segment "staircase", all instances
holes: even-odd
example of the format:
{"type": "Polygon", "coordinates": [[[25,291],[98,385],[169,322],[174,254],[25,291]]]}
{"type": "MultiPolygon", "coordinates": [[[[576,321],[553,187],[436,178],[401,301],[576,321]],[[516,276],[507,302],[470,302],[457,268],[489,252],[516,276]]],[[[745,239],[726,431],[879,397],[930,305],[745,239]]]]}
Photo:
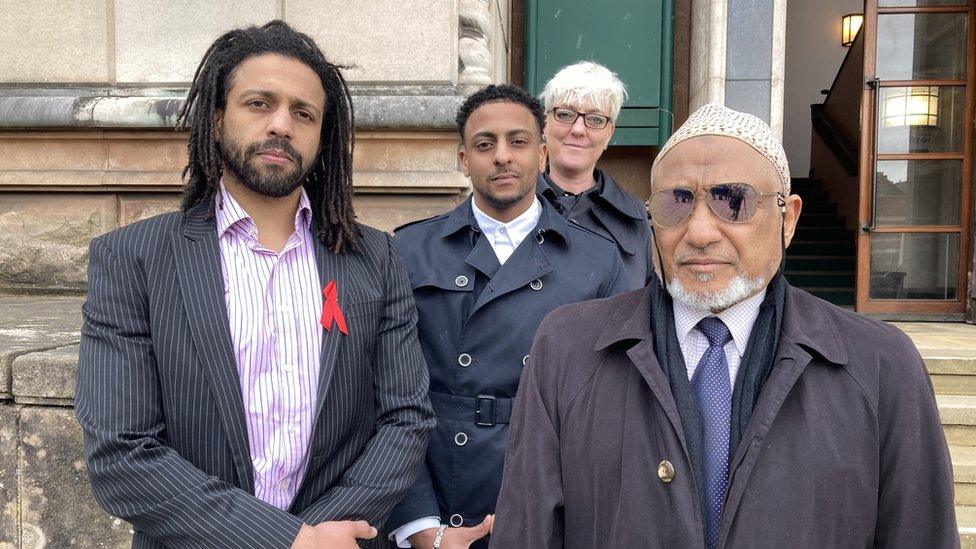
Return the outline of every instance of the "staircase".
{"type": "Polygon", "coordinates": [[[796,232],[786,254],[786,278],[790,283],[834,304],[849,307],[854,306],[855,264],[855,236],[852,231],[846,231],[834,205],[817,180],[805,178],[793,178],[792,184],[792,194],[797,194],[803,199],[803,206],[796,232]]]}
{"type": "Polygon", "coordinates": [[[924,359],[932,381],[946,438],[949,445],[954,474],[956,513],[962,547],[976,549],[976,327],[963,324],[911,323],[895,323],[912,337],[924,359]]]}
{"type": "Polygon", "coordinates": [[[927,358],[926,363],[931,373],[941,416],[953,464],[957,520],[963,547],[976,548],[976,358],[965,359],[927,358]]]}

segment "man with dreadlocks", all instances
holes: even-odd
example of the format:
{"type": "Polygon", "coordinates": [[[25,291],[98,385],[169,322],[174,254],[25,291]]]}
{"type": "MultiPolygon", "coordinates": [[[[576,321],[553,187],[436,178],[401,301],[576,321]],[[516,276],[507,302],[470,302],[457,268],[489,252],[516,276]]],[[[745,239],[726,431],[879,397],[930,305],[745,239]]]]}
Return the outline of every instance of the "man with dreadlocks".
{"type": "Polygon", "coordinates": [[[427,372],[416,334],[416,314],[406,271],[387,234],[356,224],[351,202],[353,115],[349,93],[338,66],[329,63],[311,39],[277,20],[264,26],[231,31],[214,41],[198,68],[181,115],[181,125],[190,132],[182,211],[136,223],[93,240],[77,387],[77,416],[85,431],[87,465],[96,499],[108,512],[134,524],[133,547],[284,548],[355,548],[359,539],[370,539],[417,475],[433,420],[427,393],[427,372]]]}

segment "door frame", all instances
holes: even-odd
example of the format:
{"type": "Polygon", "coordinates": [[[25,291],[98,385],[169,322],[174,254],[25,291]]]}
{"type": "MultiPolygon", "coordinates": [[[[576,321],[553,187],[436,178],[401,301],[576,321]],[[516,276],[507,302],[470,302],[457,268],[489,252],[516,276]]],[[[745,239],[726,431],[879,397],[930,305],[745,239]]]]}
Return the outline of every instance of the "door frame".
{"type": "Polygon", "coordinates": [[[969,298],[968,273],[971,262],[971,241],[973,230],[972,197],[973,193],[974,117],[976,89],[976,13],[976,0],[968,0],[967,6],[911,8],[878,8],[878,0],[865,0],[863,25],[861,30],[864,34],[864,84],[861,103],[861,135],[859,155],[859,210],[860,228],[856,241],[856,311],[866,313],[925,313],[940,314],[965,313],[969,298]],[[882,87],[920,86],[927,85],[966,85],[964,114],[965,120],[962,153],[962,168],[960,225],[947,226],[874,227],[873,211],[874,175],[877,160],[932,159],[959,158],[959,153],[875,154],[877,99],[882,87]],[[879,14],[916,13],[957,13],[968,11],[967,25],[966,80],[940,80],[882,81],[879,86],[875,86],[877,44],[877,23],[879,14]],[[912,233],[960,233],[956,300],[929,300],[869,299],[870,286],[871,234],[912,233]]]}

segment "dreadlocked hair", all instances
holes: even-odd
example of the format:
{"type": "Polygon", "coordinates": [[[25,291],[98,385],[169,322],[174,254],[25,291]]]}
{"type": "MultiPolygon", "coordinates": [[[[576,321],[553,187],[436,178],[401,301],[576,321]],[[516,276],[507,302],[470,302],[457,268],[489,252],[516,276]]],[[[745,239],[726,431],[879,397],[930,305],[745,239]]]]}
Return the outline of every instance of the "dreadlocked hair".
{"type": "Polygon", "coordinates": [[[225,110],[227,96],[235,70],[246,58],[266,54],[277,54],[302,62],[317,74],[325,92],[326,102],[321,131],[321,150],[302,183],[311,203],[316,236],[334,253],[358,249],[358,232],[352,202],[352,160],[354,145],[354,115],[349,89],[339,69],[346,68],[329,62],[310,37],[293,29],[283,21],[275,20],[260,27],[253,26],[224,33],[209,47],[197,69],[178,119],[177,129],[189,131],[188,148],[189,161],[181,174],[185,184],[181,207],[184,214],[197,204],[214,201],[218,189],[223,167],[214,127],[215,113],[225,110]]]}

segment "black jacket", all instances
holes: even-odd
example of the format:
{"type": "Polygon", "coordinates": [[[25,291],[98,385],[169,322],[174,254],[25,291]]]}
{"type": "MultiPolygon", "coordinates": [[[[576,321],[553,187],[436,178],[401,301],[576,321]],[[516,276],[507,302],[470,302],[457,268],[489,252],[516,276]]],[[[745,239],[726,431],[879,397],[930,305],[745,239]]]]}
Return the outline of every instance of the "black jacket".
{"type": "Polygon", "coordinates": [[[560,305],[614,294],[621,291],[620,261],[609,240],[565,221],[545,200],[537,227],[501,267],[487,239],[481,234],[468,200],[448,213],[398,229],[394,243],[406,263],[419,314],[418,328],[422,349],[430,371],[432,402],[438,419],[428,450],[425,470],[390,517],[390,531],[424,516],[438,516],[447,524],[455,514],[454,525],[473,526],[493,510],[500,483],[511,405],[535,330],[545,315],[560,305]]]}
{"type": "Polygon", "coordinates": [[[652,232],[645,206],[642,202],[622,189],[606,172],[596,168],[595,174],[597,185],[586,192],[588,207],[568,212],[559,205],[556,186],[547,174],[540,174],[537,181],[537,193],[549,202],[569,220],[609,239],[615,243],[623,265],[623,276],[627,290],[634,290],[645,286],[653,272],[651,245],[652,232]]]}
{"type": "Polygon", "coordinates": [[[289,511],[280,510],[255,498],[244,406],[226,309],[217,235],[211,204],[197,205],[185,215],[165,214],[122,228],[92,240],[89,271],[90,289],[85,303],[76,395],[76,413],[85,433],[86,462],[95,497],[104,510],[133,524],[133,547],[282,548],[289,548],[303,523],[350,519],[382,526],[391,508],[416,477],[433,420],[427,394],[427,373],[416,335],[416,315],[405,269],[387,234],[361,225],[360,252],[332,253],[316,238],[315,256],[322,286],[335,279],[349,334],[323,330],[317,402],[307,470],[289,511]]]}

